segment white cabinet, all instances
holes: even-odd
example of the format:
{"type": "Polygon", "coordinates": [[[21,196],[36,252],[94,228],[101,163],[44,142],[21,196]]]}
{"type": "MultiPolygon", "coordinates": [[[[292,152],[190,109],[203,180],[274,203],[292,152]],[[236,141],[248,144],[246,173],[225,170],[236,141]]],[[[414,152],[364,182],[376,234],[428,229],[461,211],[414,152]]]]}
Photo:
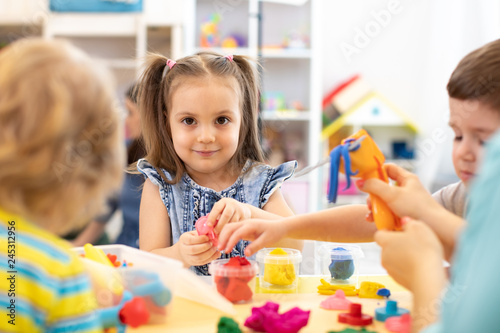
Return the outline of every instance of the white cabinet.
{"type": "MultiPolygon", "coordinates": [[[[299,170],[320,160],[321,142],[321,109],[320,42],[320,0],[288,1],[275,1],[243,0],[233,1],[189,0],[185,11],[188,15],[186,22],[186,54],[208,49],[224,54],[244,54],[259,58],[262,65],[262,89],[261,118],[263,122],[264,147],[269,151],[269,164],[276,164],[293,159],[299,160],[299,170]]],[[[315,170],[308,174],[291,180],[284,184],[283,192],[296,213],[303,213],[317,210],[320,206],[319,173],[315,170]]]]}

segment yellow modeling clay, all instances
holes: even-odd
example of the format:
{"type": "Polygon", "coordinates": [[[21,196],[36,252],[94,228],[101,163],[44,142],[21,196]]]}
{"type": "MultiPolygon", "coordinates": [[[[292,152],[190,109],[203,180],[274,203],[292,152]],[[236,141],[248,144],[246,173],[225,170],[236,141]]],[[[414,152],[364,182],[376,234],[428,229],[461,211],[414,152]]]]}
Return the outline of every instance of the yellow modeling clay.
{"type": "MultiPolygon", "coordinates": [[[[296,278],[294,265],[288,263],[282,264],[272,263],[265,263],[264,270],[264,281],[272,284],[285,286],[293,284],[296,278]]],[[[269,253],[269,255],[284,256],[283,260],[286,259],[287,252],[280,248],[277,248],[269,253]]]]}
{"type": "Polygon", "coordinates": [[[385,288],[385,286],[379,283],[373,282],[365,281],[361,283],[358,296],[361,298],[372,298],[381,299],[384,297],[377,295],[377,291],[380,289],[385,288]]]}
{"type": "Polygon", "coordinates": [[[270,252],[268,253],[271,255],[287,255],[288,253],[281,248],[276,248],[270,252]]]}
{"type": "Polygon", "coordinates": [[[320,280],[322,284],[317,287],[318,291],[319,294],[326,295],[334,295],[336,290],[340,289],[343,290],[346,296],[356,296],[358,292],[354,285],[333,285],[327,282],[323,279],[320,280]]]}

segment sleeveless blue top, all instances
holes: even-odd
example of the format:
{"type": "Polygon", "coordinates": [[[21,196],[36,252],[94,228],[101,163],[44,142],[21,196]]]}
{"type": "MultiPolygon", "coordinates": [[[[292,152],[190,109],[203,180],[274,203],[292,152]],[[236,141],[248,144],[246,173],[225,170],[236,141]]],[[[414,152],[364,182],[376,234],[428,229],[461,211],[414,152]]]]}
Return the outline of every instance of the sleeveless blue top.
{"type": "MultiPolygon", "coordinates": [[[[162,201],[167,209],[171,225],[171,244],[175,244],[183,233],[195,230],[195,223],[199,218],[208,214],[216,202],[223,198],[231,198],[243,203],[249,204],[262,209],[276,189],[280,188],[283,182],[292,176],[297,166],[297,161],[286,162],[274,168],[264,164],[247,161],[240,175],[233,185],[219,192],[199,185],[186,173],[178,183],[171,185],[165,182],[152,165],[144,159],[140,159],[137,164],[138,170],[142,173],[154,184],[159,187],[159,193],[162,201]]],[[[244,250],[249,242],[240,240],[231,253],[230,257],[244,255],[244,250]]],[[[191,267],[198,275],[208,275],[208,265],[196,266],[191,267]]],[[[160,169],[169,181],[173,178],[170,173],[164,169],[160,169]]]]}

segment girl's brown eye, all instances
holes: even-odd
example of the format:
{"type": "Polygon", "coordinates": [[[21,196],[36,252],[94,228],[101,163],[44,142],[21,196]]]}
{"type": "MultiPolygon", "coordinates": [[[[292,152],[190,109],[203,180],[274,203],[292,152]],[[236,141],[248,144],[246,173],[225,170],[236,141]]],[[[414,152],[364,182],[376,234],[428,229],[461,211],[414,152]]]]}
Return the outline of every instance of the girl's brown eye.
{"type": "Polygon", "coordinates": [[[229,121],[230,120],[226,117],[221,117],[217,118],[217,124],[222,125],[227,124],[229,121]]]}
{"type": "Polygon", "coordinates": [[[193,125],[195,122],[193,118],[186,118],[182,120],[183,123],[187,125],[193,125]]]}

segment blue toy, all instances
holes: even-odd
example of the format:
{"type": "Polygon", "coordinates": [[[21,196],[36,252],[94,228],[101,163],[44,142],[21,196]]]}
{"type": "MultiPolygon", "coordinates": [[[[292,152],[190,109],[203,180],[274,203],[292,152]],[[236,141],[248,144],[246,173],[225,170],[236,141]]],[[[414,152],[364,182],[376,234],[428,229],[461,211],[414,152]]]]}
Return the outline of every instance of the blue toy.
{"type": "Polygon", "coordinates": [[[396,316],[400,316],[404,314],[409,313],[409,310],[402,308],[398,308],[397,303],[396,301],[388,300],[386,303],[386,307],[382,307],[375,309],[375,316],[376,320],[384,322],[387,318],[396,316]]]}

